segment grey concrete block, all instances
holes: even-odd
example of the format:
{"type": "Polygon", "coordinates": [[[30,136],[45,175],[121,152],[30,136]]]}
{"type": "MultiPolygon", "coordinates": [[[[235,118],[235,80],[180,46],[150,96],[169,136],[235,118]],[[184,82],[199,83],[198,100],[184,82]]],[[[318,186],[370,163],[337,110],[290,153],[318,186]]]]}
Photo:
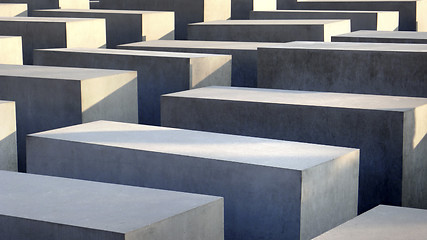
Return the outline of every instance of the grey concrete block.
{"type": "Polygon", "coordinates": [[[332,42],[363,42],[384,43],[400,43],[423,44],[427,44],[427,32],[421,32],[399,31],[358,31],[350,33],[334,36],[332,36],[332,42]]]}
{"type": "Polygon", "coordinates": [[[0,17],[26,17],[27,15],[27,4],[13,3],[1,3],[0,1],[0,17]]]}
{"type": "Polygon", "coordinates": [[[162,96],[162,125],[189,129],[304,142],[356,148],[361,149],[360,164],[359,211],[363,212],[381,203],[427,208],[427,98],[417,98],[368,95],[262,89],[210,87],[162,96]]]}
{"type": "Polygon", "coordinates": [[[8,101],[0,101],[0,162],[0,170],[16,171],[18,170],[17,157],[17,152],[16,129],[16,122],[15,103],[8,101]]]}
{"type": "Polygon", "coordinates": [[[140,10],[163,11],[175,11],[175,38],[183,40],[187,38],[187,25],[190,23],[207,21],[224,20],[230,19],[231,15],[231,0],[154,0],[102,0],[99,4],[99,8],[106,9],[140,10]]]}
{"type": "Polygon", "coordinates": [[[105,19],[87,19],[65,18],[52,18],[30,17],[0,17],[0,35],[5,35],[22,36],[23,48],[23,58],[24,64],[33,64],[33,50],[39,48],[72,47],[90,47],[92,48],[105,47],[106,43],[105,19]]]}
{"type": "Polygon", "coordinates": [[[393,31],[398,30],[399,18],[399,11],[361,11],[327,10],[278,10],[274,11],[252,11],[250,14],[250,19],[258,20],[279,19],[351,19],[351,31],[362,30],[374,30],[393,31]]]}
{"type": "Polygon", "coordinates": [[[427,235],[427,211],[425,210],[381,205],[363,214],[314,239],[317,240],[345,240],[349,239],[354,240],[378,239],[397,240],[405,239],[418,240],[424,240],[427,235]]]}
{"type": "Polygon", "coordinates": [[[225,239],[308,239],[356,216],[359,156],[359,151],[355,149],[228,135],[133,124],[100,121],[81,125],[34,134],[28,136],[28,172],[98,181],[124,184],[220,196],[224,197],[225,207],[225,239]]]}
{"type": "Polygon", "coordinates": [[[276,0],[231,0],[231,15],[232,19],[249,19],[249,15],[251,11],[268,11],[275,10],[277,9],[277,5],[276,0]]]}
{"type": "Polygon", "coordinates": [[[188,239],[203,240],[223,240],[223,199],[219,197],[192,194],[144,188],[44,176],[0,171],[0,194],[0,235],[2,239],[53,240],[73,240],[77,239],[94,240],[139,240],[143,239],[184,240],[188,239]]]}
{"type": "Polygon", "coordinates": [[[0,0],[0,2],[13,3],[24,3],[28,5],[28,14],[30,17],[33,10],[42,9],[89,9],[89,0],[0,0]]]}
{"type": "Polygon", "coordinates": [[[257,81],[257,48],[263,46],[269,46],[273,43],[251,42],[238,42],[216,41],[198,41],[161,40],[157,41],[140,42],[121,45],[117,47],[121,49],[138,50],[165,51],[174,52],[185,52],[232,55],[232,69],[231,86],[256,87],[257,81]]]}
{"type": "Polygon", "coordinates": [[[427,31],[427,1],[423,0],[387,0],[383,1],[379,0],[334,0],[330,1],[326,0],[304,0],[302,1],[298,1],[297,7],[298,9],[327,10],[357,10],[380,11],[399,11],[399,31],[427,31]]]}
{"type": "Polygon", "coordinates": [[[92,9],[88,10],[84,9],[53,9],[51,10],[39,10],[33,12],[33,16],[44,17],[59,17],[82,18],[104,18],[106,21],[106,32],[107,48],[114,48],[120,44],[142,41],[147,41],[163,39],[174,39],[174,12],[156,11],[142,11],[120,10],[106,10],[92,9]]]}
{"type": "Polygon", "coordinates": [[[334,42],[330,43],[308,42],[294,42],[292,43],[282,44],[271,47],[262,47],[258,49],[258,87],[295,90],[357,93],[421,97],[427,97],[427,86],[426,82],[427,70],[427,45],[421,44],[398,44],[376,43],[354,43],[334,42]]]}
{"type": "Polygon", "coordinates": [[[231,56],[227,55],[200,54],[192,53],[176,53],[145,51],[108,49],[46,49],[46,50],[35,50],[35,63],[41,65],[69,66],[70,67],[86,67],[110,69],[133,70],[138,72],[138,93],[139,123],[160,125],[160,97],[162,94],[186,90],[193,88],[217,85],[230,86],[231,82],[231,56]]]}
{"type": "Polygon", "coordinates": [[[22,65],[23,63],[22,41],[22,38],[19,36],[0,36],[0,64],[9,64],[22,65]]]}
{"type": "Polygon", "coordinates": [[[299,40],[314,41],[330,41],[331,36],[350,32],[350,20],[229,20],[227,21],[217,21],[189,24],[188,29],[188,40],[220,41],[267,42],[287,42],[299,40]]]}
{"type": "Polygon", "coordinates": [[[137,122],[138,120],[136,72],[93,69],[84,69],[18,65],[0,65],[0,99],[14,101],[16,102],[18,154],[19,171],[25,171],[25,138],[26,134],[102,119],[127,122],[137,122]]]}

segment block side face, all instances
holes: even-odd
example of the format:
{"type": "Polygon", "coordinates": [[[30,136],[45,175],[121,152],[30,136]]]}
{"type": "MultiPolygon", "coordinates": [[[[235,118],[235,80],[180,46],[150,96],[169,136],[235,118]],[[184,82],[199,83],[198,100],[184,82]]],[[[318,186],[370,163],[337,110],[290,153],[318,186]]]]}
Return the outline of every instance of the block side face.
{"type": "Polygon", "coordinates": [[[26,17],[27,15],[27,4],[13,3],[15,4],[0,3],[0,17],[26,17]]]}
{"type": "Polygon", "coordinates": [[[90,5],[89,0],[57,0],[59,5],[59,9],[89,9],[90,7],[90,5]]]}
{"type": "Polygon", "coordinates": [[[302,195],[301,218],[301,235],[300,239],[311,239],[357,216],[358,196],[359,168],[359,152],[355,151],[351,153],[318,166],[305,170],[302,175],[302,195]]]}
{"type": "Polygon", "coordinates": [[[12,37],[8,38],[1,38],[0,41],[0,45],[2,46],[0,49],[0,64],[7,64],[22,65],[23,63],[22,41],[21,37],[12,37]]]}
{"type": "Polygon", "coordinates": [[[99,120],[105,120],[125,122],[134,123],[138,123],[138,103],[137,80],[137,72],[129,72],[131,73],[117,74],[105,77],[85,80],[81,82],[82,100],[82,122],[84,123],[99,120]]]}
{"type": "Polygon", "coordinates": [[[17,157],[17,150],[16,127],[15,102],[8,102],[0,101],[0,120],[2,124],[0,126],[0,170],[16,171],[18,170],[17,157]]]}
{"type": "Polygon", "coordinates": [[[427,18],[426,14],[427,10],[427,2],[425,1],[417,1],[416,4],[416,17],[417,31],[422,32],[426,32],[427,30],[427,18]]]}
{"type": "Polygon", "coordinates": [[[67,28],[67,43],[66,47],[69,48],[83,47],[94,48],[106,48],[106,23],[105,19],[91,19],[86,21],[66,22],[67,28]]]}
{"type": "Polygon", "coordinates": [[[276,0],[249,0],[251,1],[245,0],[232,0],[231,3],[231,10],[232,8],[231,17],[233,19],[249,19],[250,17],[250,12],[253,11],[259,11],[276,10],[276,0]]]}
{"type": "MultiPolygon", "coordinates": [[[[150,14],[143,15],[143,23],[142,30],[143,30],[142,39],[145,41],[160,40],[175,40],[175,13],[173,12],[162,13],[150,14]]],[[[135,42],[137,41],[132,41],[135,42]]]]}
{"type": "Polygon", "coordinates": [[[380,12],[378,13],[377,22],[378,22],[376,30],[379,31],[397,31],[399,28],[399,12],[397,11],[390,11],[388,12],[380,12]]]}
{"type": "Polygon", "coordinates": [[[189,85],[189,89],[210,86],[231,86],[232,64],[232,55],[226,56],[216,56],[201,58],[195,58],[190,60],[191,78],[189,85]]]}
{"type": "Polygon", "coordinates": [[[324,29],[324,39],[322,39],[326,42],[330,42],[331,40],[331,36],[338,35],[351,32],[351,21],[349,20],[342,20],[333,23],[325,24],[324,29]]]}
{"type": "Polygon", "coordinates": [[[232,0],[204,0],[203,3],[204,14],[203,15],[203,20],[204,22],[220,20],[227,20],[231,18],[232,11],[231,8],[232,4],[232,0]]]}
{"type": "Polygon", "coordinates": [[[427,208],[427,158],[426,160],[427,152],[427,122],[426,118],[427,114],[427,105],[425,105],[405,113],[404,120],[404,143],[403,150],[404,154],[403,165],[402,201],[402,205],[407,207],[422,208],[427,208]]]}

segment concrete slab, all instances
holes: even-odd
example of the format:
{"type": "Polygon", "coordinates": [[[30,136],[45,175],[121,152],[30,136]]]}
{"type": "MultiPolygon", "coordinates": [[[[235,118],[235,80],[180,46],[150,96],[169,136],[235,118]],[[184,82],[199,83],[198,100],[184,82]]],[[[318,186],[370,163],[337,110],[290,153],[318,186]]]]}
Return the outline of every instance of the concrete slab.
{"type": "Polygon", "coordinates": [[[275,10],[277,9],[277,5],[276,0],[231,0],[231,15],[232,19],[249,19],[249,15],[251,11],[268,11],[275,10]]]}
{"type": "Polygon", "coordinates": [[[376,239],[398,240],[402,239],[423,240],[427,235],[427,211],[425,210],[381,205],[363,214],[314,239],[317,240],[344,240],[349,239],[353,240],[376,239]]]}
{"type": "Polygon", "coordinates": [[[232,69],[231,86],[256,87],[257,81],[257,48],[263,46],[269,46],[273,43],[253,42],[217,41],[194,41],[186,40],[188,41],[172,40],[158,40],[160,41],[139,42],[121,45],[117,47],[121,49],[138,50],[165,51],[172,52],[185,52],[232,55],[232,69]]]}
{"type": "Polygon", "coordinates": [[[201,239],[219,240],[223,239],[223,198],[160,190],[61,178],[0,171],[0,192],[2,196],[0,200],[0,231],[3,239],[21,239],[44,240],[65,239],[63,240],[81,239],[94,240],[101,239],[105,240],[174,239],[201,239]]]}
{"type": "Polygon", "coordinates": [[[425,13],[427,12],[427,1],[423,0],[347,0],[299,0],[297,6],[298,9],[304,9],[306,10],[310,9],[317,10],[357,10],[380,11],[399,11],[399,31],[427,31],[427,17],[425,13]]]}
{"type": "Polygon", "coordinates": [[[384,43],[400,43],[423,44],[427,44],[427,32],[421,32],[399,31],[358,31],[350,33],[334,36],[332,36],[332,42],[363,42],[384,43]]]}
{"type": "Polygon", "coordinates": [[[426,82],[427,70],[427,44],[398,44],[376,43],[354,43],[334,42],[330,43],[308,42],[292,42],[294,43],[281,44],[271,47],[262,47],[258,49],[258,87],[295,90],[357,93],[421,97],[427,97],[427,86],[426,82]]]}
{"type": "Polygon", "coordinates": [[[27,4],[11,3],[1,3],[0,1],[0,17],[26,17],[27,15],[27,4]]]}
{"type": "Polygon", "coordinates": [[[127,122],[137,122],[137,87],[136,72],[93,69],[82,69],[21,65],[0,65],[0,99],[16,102],[18,154],[19,171],[25,171],[25,138],[26,134],[102,119],[127,122]]]}
{"type": "Polygon", "coordinates": [[[28,5],[28,15],[31,16],[33,10],[42,9],[89,9],[89,0],[0,0],[0,2],[15,3],[23,3],[28,5]]]}
{"type": "Polygon", "coordinates": [[[254,138],[133,124],[101,121],[35,134],[28,137],[28,171],[43,174],[172,190],[223,196],[225,200],[225,239],[309,239],[347,220],[356,216],[359,155],[359,151],[354,149],[254,138]]]}
{"type": "Polygon", "coordinates": [[[360,164],[359,212],[364,212],[381,203],[427,208],[427,99],[402,97],[350,94],[312,92],[265,89],[210,87],[162,96],[162,125],[189,129],[304,142],[357,148],[361,149],[360,164]]]}
{"type": "Polygon", "coordinates": [[[188,40],[218,41],[268,42],[287,42],[299,40],[314,41],[330,41],[331,36],[350,32],[350,20],[229,20],[227,21],[217,21],[189,24],[188,29],[188,40]]]}
{"type": "Polygon", "coordinates": [[[15,103],[8,101],[0,101],[0,154],[0,170],[16,171],[18,170],[17,157],[16,127],[15,103]]]}
{"type": "Polygon", "coordinates": [[[138,72],[138,95],[139,123],[160,125],[160,97],[162,94],[186,90],[193,88],[216,85],[230,86],[231,82],[231,56],[227,55],[200,54],[192,53],[178,53],[129,50],[107,49],[46,49],[46,50],[35,50],[35,63],[39,65],[64,66],[75,67],[87,67],[109,69],[134,70],[138,72]]]}
{"type": "Polygon", "coordinates": [[[22,65],[23,63],[22,42],[22,38],[19,36],[0,36],[0,64],[9,64],[22,65]]]}
{"type": "Polygon", "coordinates": [[[33,16],[44,17],[59,17],[82,18],[104,18],[106,21],[107,48],[114,48],[120,44],[142,41],[147,41],[163,39],[174,39],[174,12],[150,11],[113,10],[88,9],[52,9],[50,10],[38,10],[33,12],[33,16]]]}
{"type": "Polygon", "coordinates": [[[0,17],[0,35],[5,35],[22,36],[23,48],[23,58],[24,64],[33,64],[33,50],[39,48],[72,47],[89,47],[93,48],[104,47],[106,46],[106,40],[105,19],[89,19],[67,18],[52,18],[30,17],[0,17]]]}
{"type": "Polygon", "coordinates": [[[230,19],[231,15],[231,0],[155,0],[157,1],[149,0],[119,0],[121,1],[113,0],[102,0],[99,4],[99,8],[106,9],[138,10],[163,11],[175,11],[175,39],[185,40],[187,37],[187,25],[190,23],[207,21],[224,20],[230,19]]]}
{"type": "Polygon", "coordinates": [[[278,10],[274,11],[252,11],[250,14],[250,19],[258,20],[279,19],[351,19],[351,31],[362,30],[374,30],[393,31],[398,30],[399,18],[399,11],[366,11],[322,10],[278,10]]]}

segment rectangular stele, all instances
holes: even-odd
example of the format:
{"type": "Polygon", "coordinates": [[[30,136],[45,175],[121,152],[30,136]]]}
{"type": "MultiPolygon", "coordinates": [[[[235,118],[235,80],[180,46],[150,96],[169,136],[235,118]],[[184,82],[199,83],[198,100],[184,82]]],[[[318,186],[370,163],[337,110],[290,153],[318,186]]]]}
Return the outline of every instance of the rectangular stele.
{"type": "Polygon", "coordinates": [[[0,64],[7,64],[22,65],[23,63],[22,41],[22,40],[20,36],[0,36],[0,64]]]}
{"type": "Polygon", "coordinates": [[[77,239],[94,240],[130,240],[153,239],[174,240],[178,239],[215,240],[223,240],[223,199],[218,197],[119,185],[28,174],[0,171],[0,231],[2,239],[55,240],[73,240],[77,239]]]}
{"type": "Polygon", "coordinates": [[[193,41],[185,40],[187,41],[173,40],[160,40],[158,41],[138,42],[117,46],[121,49],[136,50],[158,51],[177,52],[207,53],[209,54],[221,54],[232,55],[232,74],[231,85],[233,86],[246,87],[256,87],[257,83],[257,48],[259,47],[272,45],[274,43],[252,42],[220,41],[193,41]]]}
{"type": "Polygon", "coordinates": [[[351,31],[362,30],[394,31],[398,30],[399,22],[399,11],[355,11],[333,10],[277,10],[275,11],[252,11],[250,14],[250,19],[256,20],[279,19],[351,19],[351,31]]]}
{"type": "Polygon", "coordinates": [[[105,19],[89,19],[67,18],[54,18],[32,17],[0,17],[0,35],[7,35],[22,36],[23,50],[23,58],[24,64],[33,64],[33,50],[40,48],[80,47],[97,48],[106,46],[106,36],[105,19]]]}
{"type": "Polygon", "coordinates": [[[352,94],[311,92],[267,89],[211,87],[164,95],[162,99],[162,126],[259,137],[357,148],[361,149],[360,164],[359,199],[359,212],[363,212],[382,203],[423,208],[427,208],[427,98],[418,98],[352,94]]]}
{"type": "Polygon", "coordinates": [[[359,157],[359,151],[355,149],[228,135],[151,126],[102,121],[91,123],[35,134],[28,137],[28,171],[34,173],[132,185],[221,196],[225,198],[225,239],[310,239],[356,216],[359,157]]]}
{"type": "Polygon", "coordinates": [[[0,3],[0,17],[27,17],[27,4],[23,3],[0,3]]]}
{"type": "Polygon", "coordinates": [[[137,73],[132,71],[119,71],[95,69],[85,69],[21,65],[0,65],[0,99],[16,102],[16,109],[19,171],[25,171],[25,138],[26,134],[103,119],[135,123],[138,122],[137,91],[137,73]]]}
{"type": "Polygon", "coordinates": [[[42,9],[89,9],[89,0],[6,0],[2,2],[15,3],[23,3],[28,5],[28,14],[30,17],[33,11],[33,10],[42,9]]]}
{"type": "Polygon", "coordinates": [[[41,10],[33,11],[33,16],[44,17],[59,17],[82,18],[103,18],[106,20],[107,48],[115,48],[117,45],[126,43],[164,39],[174,40],[174,12],[159,11],[113,10],[91,9],[52,9],[50,10],[41,10]]]}
{"type": "Polygon", "coordinates": [[[16,128],[16,124],[15,103],[8,101],[0,101],[0,162],[0,170],[17,171],[18,167],[17,162],[17,151],[16,128]]]}
{"type": "Polygon", "coordinates": [[[304,19],[300,20],[233,20],[196,23],[188,25],[188,40],[218,41],[269,42],[287,42],[300,40],[301,41],[330,41],[332,36],[347,33],[351,31],[350,20],[321,20],[304,19]]]}
{"type": "Polygon", "coordinates": [[[231,56],[225,55],[165,52],[107,49],[82,49],[48,49],[35,51],[35,63],[39,65],[56,65],[74,67],[87,67],[109,69],[134,70],[138,72],[138,91],[139,123],[160,125],[160,96],[163,94],[186,90],[194,88],[216,85],[225,86],[230,86],[231,82],[231,56]]]}
{"type": "MultiPolygon", "coordinates": [[[[427,31],[427,0],[298,0],[297,9],[314,10],[364,10],[371,11],[369,10],[378,11],[399,11],[399,31],[427,31]]],[[[278,3],[279,9],[285,9],[280,7],[281,3],[278,3]]],[[[281,1],[289,1],[287,0],[278,0],[281,1]]]]}
{"type": "Polygon", "coordinates": [[[427,70],[427,44],[400,44],[378,43],[357,43],[335,42],[328,43],[310,42],[292,42],[294,43],[279,44],[274,46],[262,47],[258,48],[258,87],[280,89],[354,93],[422,97],[427,97],[427,86],[426,82],[427,70]]]}
{"type": "Polygon", "coordinates": [[[403,239],[420,240],[425,240],[427,235],[427,211],[419,209],[407,208],[381,205],[325,233],[314,239],[315,240],[357,240],[376,239],[399,240],[403,239]]]}
{"type": "Polygon", "coordinates": [[[400,31],[371,31],[365,30],[367,31],[358,31],[350,33],[334,36],[332,38],[332,42],[362,42],[383,43],[399,43],[422,44],[427,44],[427,32],[422,32],[400,31]]]}

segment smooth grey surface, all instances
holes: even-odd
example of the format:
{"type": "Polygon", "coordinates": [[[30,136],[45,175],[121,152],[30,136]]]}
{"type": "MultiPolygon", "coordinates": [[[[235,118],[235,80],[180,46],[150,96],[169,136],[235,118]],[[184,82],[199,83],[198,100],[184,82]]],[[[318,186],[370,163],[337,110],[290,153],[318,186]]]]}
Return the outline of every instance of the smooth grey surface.
{"type": "MultiPolygon", "coordinates": [[[[427,31],[427,18],[426,14],[427,8],[427,1],[423,0],[347,0],[299,0],[296,6],[297,9],[328,10],[352,10],[395,11],[399,11],[399,31],[427,31]]],[[[278,4],[278,9],[283,9],[280,4],[278,4]]],[[[288,0],[279,0],[282,1],[290,1],[288,0]]]]}
{"type": "Polygon", "coordinates": [[[300,40],[313,41],[330,41],[331,36],[351,32],[350,20],[306,20],[239,20],[217,21],[189,24],[188,27],[188,40],[218,41],[272,42],[287,42],[300,40]]]}
{"type": "Polygon", "coordinates": [[[105,47],[106,43],[105,19],[88,19],[66,18],[53,18],[31,17],[0,17],[0,35],[22,36],[23,52],[23,58],[24,64],[33,64],[33,50],[39,48],[77,47],[90,47],[92,48],[105,47]]]}
{"type": "Polygon", "coordinates": [[[151,239],[195,239],[202,240],[206,239],[219,240],[223,239],[223,199],[218,197],[159,190],[60,178],[0,171],[0,227],[0,235],[2,239],[54,240],[59,239],[69,240],[74,239],[82,239],[93,240],[98,239],[109,240],[124,239],[128,240],[151,239]]]}
{"type": "Polygon", "coordinates": [[[104,18],[106,21],[106,32],[107,48],[114,48],[120,44],[142,41],[146,41],[162,39],[174,39],[174,12],[148,11],[116,10],[86,9],[51,9],[49,10],[41,10],[33,11],[33,16],[44,17],[59,17],[82,18],[104,18]]]}
{"type": "Polygon", "coordinates": [[[384,43],[396,43],[427,44],[427,32],[421,32],[399,31],[358,31],[350,33],[335,36],[331,37],[333,42],[363,42],[384,43]]]}
{"type": "Polygon", "coordinates": [[[76,67],[88,67],[110,69],[133,70],[138,72],[138,95],[139,123],[160,125],[160,97],[162,94],[186,90],[193,88],[215,85],[231,86],[231,56],[227,55],[163,52],[109,49],[90,49],[78,48],[76,49],[57,49],[35,50],[35,63],[41,65],[50,65],[76,67]]]}
{"type": "Polygon", "coordinates": [[[136,72],[93,69],[85,69],[19,65],[0,65],[0,99],[16,101],[16,109],[19,171],[25,171],[25,138],[26,134],[102,119],[138,123],[137,90],[136,72]]]}
{"type": "Polygon", "coordinates": [[[357,148],[361,149],[359,191],[359,212],[364,212],[381,203],[427,208],[427,99],[420,98],[313,92],[266,89],[210,87],[175,93],[162,96],[162,126],[250,136],[357,148]]]}
{"type": "Polygon", "coordinates": [[[334,42],[329,43],[309,42],[294,42],[258,48],[258,87],[267,88],[316,91],[339,92],[390,95],[402,96],[427,97],[427,48],[426,44],[398,44],[376,43],[356,43],[334,42]]]}
{"type": "Polygon", "coordinates": [[[351,218],[356,216],[359,150],[246,137],[123,123],[101,121],[35,134],[28,136],[28,172],[133,185],[221,196],[225,198],[225,239],[309,239],[351,218]]]}
{"type": "Polygon", "coordinates": [[[185,41],[175,40],[160,40],[158,41],[140,42],[121,45],[117,47],[121,49],[138,50],[165,51],[176,52],[210,53],[211,54],[223,54],[232,55],[232,79],[231,86],[252,87],[256,87],[257,81],[257,48],[263,46],[268,46],[274,43],[252,42],[239,42],[217,41],[193,41],[189,40],[185,41]]]}
{"type": "Polygon", "coordinates": [[[27,4],[13,3],[1,3],[0,1],[0,16],[3,17],[26,17],[27,15],[27,4]]]}
{"type": "Polygon", "coordinates": [[[378,239],[399,240],[403,239],[420,240],[424,240],[427,235],[427,211],[425,210],[381,205],[359,216],[314,239],[317,240],[345,240],[349,239],[354,240],[378,239]]]}
{"type": "Polygon", "coordinates": [[[21,65],[23,64],[22,43],[22,38],[19,36],[0,36],[0,64],[12,64],[21,65]]]}
{"type": "Polygon", "coordinates": [[[17,157],[17,152],[16,129],[16,124],[15,103],[8,101],[0,101],[0,162],[0,170],[16,171],[18,170],[17,157]]]}
{"type": "Polygon", "coordinates": [[[28,15],[31,16],[32,11],[38,9],[89,9],[89,0],[0,0],[0,2],[9,3],[26,3],[28,6],[28,15]]]}
{"type": "Polygon", "coordinates": [[[102,0],[97,7],[104,9],[115,9],[138,10],[171,11],[175,11],[175,38],[178,39],[183,40],[187,38],[187,25],[190,23],[207,21],[224,20],[230,19],[231,15],[231,0],[154,0],[102,0]]]}
{"type": "Polygon", "coordinates": [[[275,0],[231,0],[231,18],[234,19],[249,19],[249,15],[251,11],[274,10],[278,9],[277,8],[277,1],[275,0]]]}
{"type": "Polygon", "coordinates": [[[279,19],[351,19],[351,31],[362,30],[374,30],[393,31],[398,30],[399,18],[399,11],[366,11],[322,10],[278,10],[274,11],[251,11],[250,15],[250,19],[258,20],[279,19]]]}

